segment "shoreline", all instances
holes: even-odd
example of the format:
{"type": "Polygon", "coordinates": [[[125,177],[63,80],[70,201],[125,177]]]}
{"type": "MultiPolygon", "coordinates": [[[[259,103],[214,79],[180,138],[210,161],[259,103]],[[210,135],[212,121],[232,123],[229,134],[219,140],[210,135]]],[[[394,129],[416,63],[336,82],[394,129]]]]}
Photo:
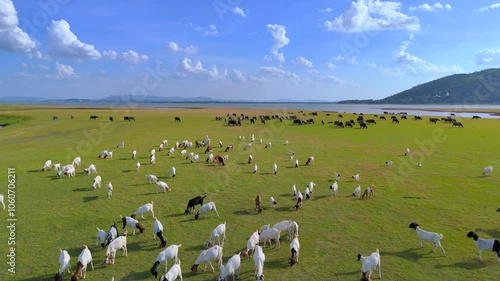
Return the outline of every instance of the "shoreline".
{"type": "Polygon", "coordinates": [[[413,108],[380,108],[383,110],[415,110],[433,112],[440,112],[461,113],[478,113],[489,114],[493,116],[500,116],[500,109],[492,108],[472,108],[468,109],[466,108],[462,108],[457,110],[454,108],[420,108],[417,107],[413,108]]]}

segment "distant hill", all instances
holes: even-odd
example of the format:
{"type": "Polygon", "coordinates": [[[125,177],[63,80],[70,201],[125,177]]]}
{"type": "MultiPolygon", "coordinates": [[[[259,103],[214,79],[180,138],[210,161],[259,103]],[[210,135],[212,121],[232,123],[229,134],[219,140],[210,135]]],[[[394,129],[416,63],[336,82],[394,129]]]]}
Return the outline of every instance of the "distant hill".
{"type": "Polygon", "coordinates": [[[386,104],[500,104],[500,68],[484,70],[468,74],[456,74],[444,77],[422,84],[413,87],[409,89],[383,99],[377,100],[345,100],[338,103],[386,104]]]}

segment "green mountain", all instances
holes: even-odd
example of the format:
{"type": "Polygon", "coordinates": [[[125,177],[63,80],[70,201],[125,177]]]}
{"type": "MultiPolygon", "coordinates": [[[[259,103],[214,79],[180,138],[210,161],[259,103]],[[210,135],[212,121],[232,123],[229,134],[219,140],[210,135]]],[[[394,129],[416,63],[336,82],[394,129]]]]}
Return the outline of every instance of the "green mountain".
{"type": "Polygon", "coordinates": [[[383,99],[377,100],[352,100],[342,101],[338,103],[390,104],[500,104],[500,68],[484,70],[468,74],[456,74],[444,77],[422,84],[413,87],[409,89],[383,99]]]}

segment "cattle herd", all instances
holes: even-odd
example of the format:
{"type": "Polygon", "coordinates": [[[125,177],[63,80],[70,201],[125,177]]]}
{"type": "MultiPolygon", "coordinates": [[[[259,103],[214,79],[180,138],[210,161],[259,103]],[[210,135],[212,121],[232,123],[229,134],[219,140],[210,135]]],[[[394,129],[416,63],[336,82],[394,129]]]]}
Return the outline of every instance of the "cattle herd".
{"type": "MultiPolygon", "coordinates": [[[[155,261],[152,253],[151,260],[153,266],[149,271],[158,278],[158,265],[165,261],[165,272],[161,273],[160,280],[172,281],[182,276],[181,263],[177,253],[182,244],[167,246],[167,241],[161,221],[154,216],[153,202],[141,206],[129,217],[122,217],[123,227],[121,228],[124,232],[120,235],[116,223],[112,224],[107,232],[98,228],[97,240],[100,240],[102,249],[106,247],[105,264],[114,264],[116,251],[123,250],[123,256],[128,256],[127,243],[130,239],[127,229],[131,227],[133,236],[137,228],[141,234],[147,229],[136,218],[137,214],[144,220],[144,213],[151,212],[154,220],[153,235],[161,241],[160,248],[167,247],[160,252],[155,261]],[[168,260],[173,260],[174,264],[168,269],[167,264],[168,260]]],[[[250,237],[242,257],[254,257],[255,265],[255,276],[257,280],[264,280],[263,270],[265,259],[263,248],[258,245],[260,241],[264,241],[264,249],[267,241],[276,243],[279,248],[280,234],[285,233],[290,241],[290,250],[289,265],[298,263],[300,250],[299,237],[299,224],[290,220],[284,220],[272,226],[264,226],[250,237]]],[[[215,271],[211,261],[215,261],[220,267],[220,274],[217,280],[226,280],[231,276],[239,276],[241,261],[241,252],[231,257],[225,267],[222,263],[222,253],[226,232],[225,222],[214,229],[207,244],[207,249],[202,251],[191,267],[192,272],[196,272],[200,263],[208,264],[215,271]]],[[[214,119],[230,126],[240,126],[244,123],[255,124],[258,119],[262,125],[271,120],[288,121],[292,125],[306,125],[315,124],[314,117],[318,116],[318,112],[305,113],[301,110],[297,116],[291,112],[286,116],[273,115],[247,116],[242,114],[228,113],[226,117],[218,116],[214,119]]],[[[224,167],[229,155],[213,155],[211,141],[208,135],[201,141],[195,141],[195,145],[187,140],[174,143],[168,154],[172,156],[177,149],[182,149],[181,156],[193,163],[199,159],[199,154],[195,154],[195,149],[202,148],[201,152],[209,154],[206,163],[217,163],[224,167]],[[187,152],[193,150],[192,154],[187,152]]],[[[190,215],[195,212],[194,219],[215,215],[220,216],[213,201],[204,204],[207,195],[199,195],[188,201],[183,214],[190,215]]],[[[356,119],[344,121],[340,120],[344,118],[342,114],[338,114],[338,120],[330,122],[337,128],[353,128],[356,124],[363,129],[368,129],[368,125],[375,125],[387,118],[383,115],[378,115],[365,119],[364,114],[359,113],[356,119]]],[[[367,257],[358,254],[358,259],[362,264],[362,280],[370,280],[373,271],[377,268],[381,279],[380,254],[377,250],[367,257]]],[[[422,230],[417,222],[412,222],[408,227],[416,230],[420,246],[424,240],[431,242],[446,255],[445,251],[440,242],[444,235],[422,230]]],[[[71,280],[78,280],[82,275],[85,279],[88,262],[93,270],[92,255],[88,247],[84,246],[78,258],[78,264],[71,280]]],[[[481,239],[471,231],[467,236],[473,238],[479,250],[479,260],[483,250],[495,251],[500,259],[500,242],[495,239],[481,239]]],[[[58,170],[58,175],[75,177],[75,167],[80,167],[81,159],[79,156],[73,163],[62,168],[48,160],[43,167],[43,171],[54,169],[58,170]]],[[[289,207],[298,211],[314,192],[315,183],[311,181],[303,193],[293,185],[292,191],[297,201],[295,205],[289,207]]],[[[58,273],[54,276],[54,280],[63,280],[63,273],[70,268],[70,258],[66,250],[61,250],[59,259],[60,265],[58,273]]],[[[370,185],[363,192],[360,185],[352,192],[352,196],[367,199],[374,195],[374,185],[370,185]]],[[[463,128],[463,124],[451,117],[429,118],[430,123],[451,123],[453,127],[463,128]]],[[[171,190],[166,183],[159,181],[155,175],[147,175],[147,182],[156,185],[166,192],[171,190]]],[[[390,115],[391,123],[398,124],[409,117],[406,113],[390,114],[384,113],[390,115]]],[[[337,196],[341,174],[335,173],[335,181],[330,187],[333,196],[337,196]]],[[[112,158],[114,152],[105,150],[94,159],[85,160],[93,163],[99,158],[112,158]]],[[[261,195],[255,197],[255,212],[260,213],[264,210],[261,195]]],[[[243,150],[250,148],[255,144],[263,144],[262,138],[258,142],[252,134],[243,150]]],[[[101,177],[97,175],[92,186],[93,191],[101,187],[101,177]]],[[[89,175],[98,171],[92,163],[85,171],[89,175]]],[[[305,161],[305,166],[313,166],[315,159],[312,155],[305,161]]],[[[290,160],[295,161],[295,167],[299,168],[299,161],[294,158],[294,152],[289,150],[290,160]]],[[[493,168],[489,166],[483,170],[483,176],[490,176],[493,168]]],[[[164,146],[168,145],[168,141],[163,139],[157,151],[162,151],[164,146]]],[[[271,196],[269,207],[273,208],[279,203],[271,196]]],[[[274,162],[271,174],[278,175],[278,165],[274,162]]],[[[108,197],[112,197],[112,183],[108,182],[108,197]]],[[[134,116],[124,116],[124,121],[135,121],[134,116]]],[[[125,141],[117,144],[117,149],[124,149],[125,141]]],[[[232,143],[226,147],[225,152],[231,152],[233,148],[232,143]]],[[[171,167],[171,178],[176,177],[175,168],[171,167]]],[[[149,156],[151,160],[156,159],[154,149],[149,156]]],[[[359,173],[350,177],[359,182],[359,173]]],[[[422,117],[413,115],[413,120],[421,121],[422,117]]],[[[269,141],[264,147],[271,149],[273,144],[269,141]]],[[[247,163],[251,164],[254,158],[250,154],[247,163]]],[[[180,117],[175,117],[174,122],[181,122],[180,117]]],[[[94,120],[100,117],[93,115],[89,119],[94,120]]],[[[408,156],[410,152],[408,147],[404,155],[408,156]]],[[[132,160],[136,157],[135,149],[132,154],[132,160]]],[[[245,136],[239,136],[238,140],[245,140],[245,136]]],[[[219,148],[223,148],[222,141],[219,141],[219,148]]],[[[256,163],[253,172],[258,172],[256,163]]],[[[385,162],[390,167],[392,161],[385,162]]],[[[289,145],[288,140],[283,145],[289,145]]],[[[476,115],[473,119],[481,118],[476,115]]],[[[135,168],[140,170],[140,165],[135,168]]],[[[156,163],[152,160],[151,165],[156,163]]]]}

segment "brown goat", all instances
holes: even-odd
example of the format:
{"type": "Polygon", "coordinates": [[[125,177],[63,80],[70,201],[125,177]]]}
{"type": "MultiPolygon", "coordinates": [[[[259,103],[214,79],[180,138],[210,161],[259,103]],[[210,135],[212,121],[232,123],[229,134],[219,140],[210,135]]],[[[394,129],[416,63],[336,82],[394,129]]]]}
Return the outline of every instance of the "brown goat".
{"type": "Polygon", "coordinates": [[[261,213],[263,209],[262,207],[262,203],[261,196],[259,195],[257,195],[255,199],[255,206],[256,204],[255,210],[259,213],[261,213]]]}
{"type": "Polygon", "coordinates": [[[369,277],[368,277],[366,272],[363,272],[362,275],[361,281],[371,281],[373,280],[369,277]]]}
{"type": "Polygon", "coordinates": [[[299,197],[297,200],[297,202],[295,206],[294,206],[296,210],[300,209],[302,204],[302,198],[299,197]]]}
{"type": "Polygon", "coordinates": [[[361,197],[361,199],[368,198],[372,196],[373,196],[374,192],[374,185],[371,185],[371,186],[367,188],[364,192],[361,197]]]}

